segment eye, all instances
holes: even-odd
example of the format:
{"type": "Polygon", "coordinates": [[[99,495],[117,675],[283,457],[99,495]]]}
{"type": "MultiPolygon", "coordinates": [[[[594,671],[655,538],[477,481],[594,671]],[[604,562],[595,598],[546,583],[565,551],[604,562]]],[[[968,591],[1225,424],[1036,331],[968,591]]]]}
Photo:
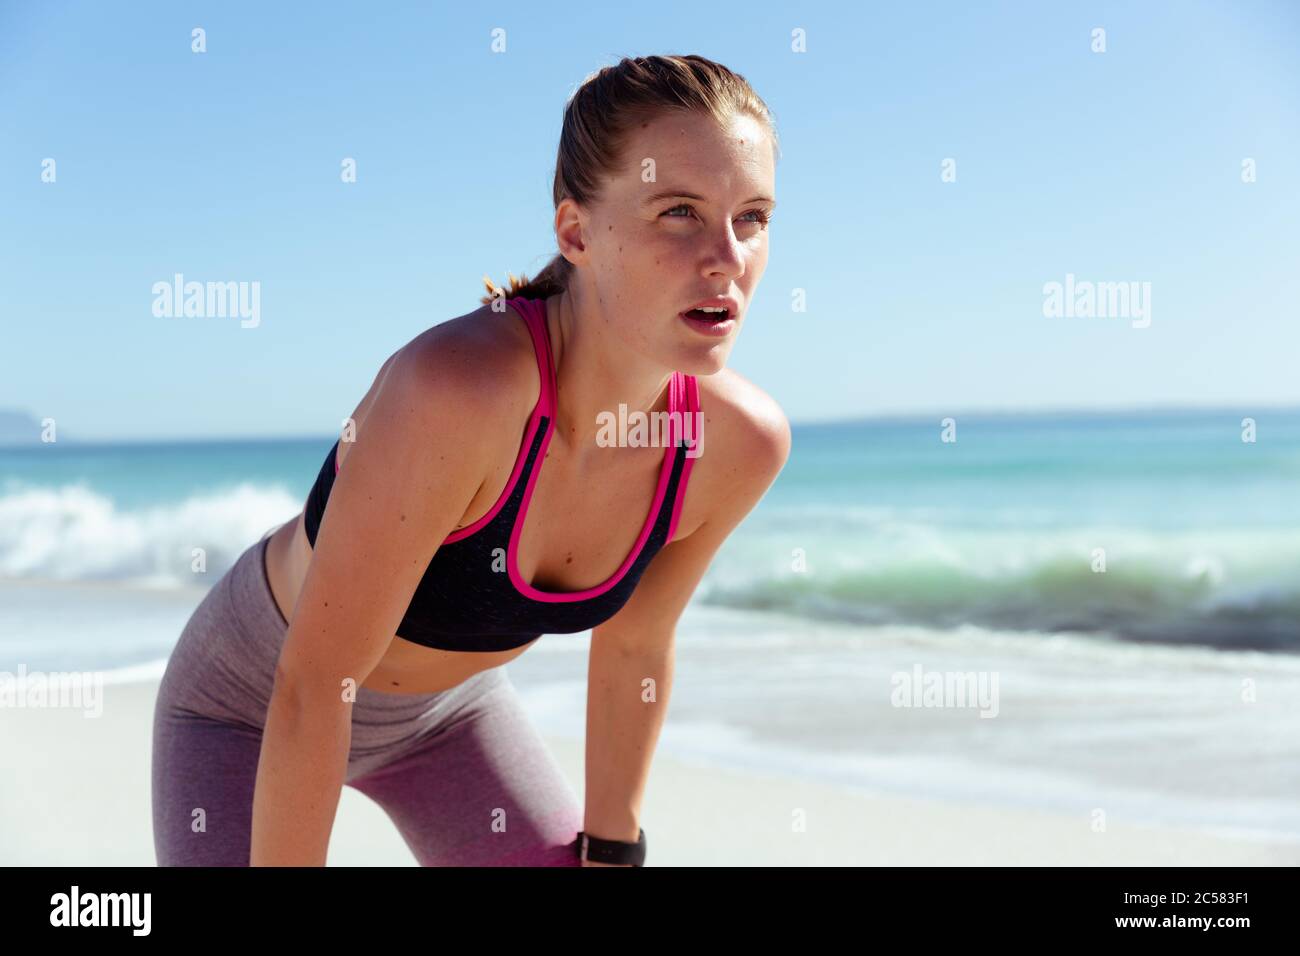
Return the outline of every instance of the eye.
{"type": "MultiPolygon", "coordinates": [[[[763,209],[755,209],[743,214],[743,216],[750,216],[757,217],[747,221],[753,223],[763,225],[770,223],[771,219],[771,215],[763,209]]],[[[691,210],[693,207],[688,204],[680,204],[664,211],[661,215],[670,218],[687,218],[682,216],[670,215],[678,210],[691,210]]]]}

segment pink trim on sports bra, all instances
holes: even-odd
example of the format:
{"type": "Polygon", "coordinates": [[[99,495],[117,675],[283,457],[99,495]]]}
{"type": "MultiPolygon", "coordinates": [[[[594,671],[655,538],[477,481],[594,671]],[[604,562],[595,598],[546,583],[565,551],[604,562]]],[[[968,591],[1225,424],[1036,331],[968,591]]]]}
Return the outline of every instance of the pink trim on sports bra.
{"type": "MultiPolygon", "coordinates": [[[[493,505],[481,518],[462,528],[453,531],[443,539],[443,543],[451,543],[469,536],[488,524],[499,512],[510,498],[525,464],[528,450],[532,445],[542,415],[550,415],[555,403],[554,394],[555,384],[551,369],[553,363],[550,358],[549,335],[544,326],[538,328],[536,308],[540,307],[541,321],[545,323],[544,302],[538,300],[535,307],[532,300],[512,299],[507,301],[524,320],[533,340],[534,353],[539,369],[539,395],[525,429],[525,434],[506,486],[493,505]]],[[[335,459],[335,474],[340,469],[336,452],[335,459]]]]}
{"type": "MultiPolygon", "coordinates": [[[[466,527],[454,531],[445,538],[443,543],[450,543],[469,536],[488,524],[506,504],[516,486],[543,415],[548,416],[553,424],[552,410],[555,405],[555,385],[549,346],[549,333],[545,326],[545,305],[543,300],[512,299],[507,301],[523,317],[533,339],[534,351],[539,370],[539,394],[530,418],[510,476],[502,493],[486,514],[466,527]]],[[[534,474],[538,466],[535,462],[534,474]]]]}
{"type": "MultiPolygon", "coordinates": [[[[672,543],[681,513],[690,474],[696,456],[686,455],[679,481],[677,491],[666,539],[666,544],[672,543]]],[[[680,376],[685,382],[687,413],[693,416],[699,412],[698,382],[696,376],[680,376]]],[[[700,441],[700,432],[703,422],[694,418],[691,433],[691,448],[700,441]]]]}
{"type": "MultiPolygon", "coordinates": [[[[637,559],[650,535],[661,508],[671,474],[675,448],[673,444],[679,437],[674,430],[671,442],[665,450],[653,502],[633,548],[613,575],[601,584],[580,591],[560,592],[542,591],[524,580],[517,566],[517,552],[528,507],[554,427],[552,418],[527,483],[511,534],[507,551],[507,569],[513,584],[522,595],[535,600],[550,603],[579,601],[597,597],[617,585],[637,559]]],[[[678,396],[682,376],[675,372],[669,384],[670,430],[675,426],[677,419],[670,414],[679,410],[678,396]]]]}
{"type": "MultiPolygon", "coordinates": [[[[598,585],[577,591],[561,592],[543,591],[524,580],[517,563],[518,547],[528,508],[554,428],[554,414],[548,416],[548,427],[533,465],[511,533],[507,549],[507,570],[512,583],[520,594],[537,601],[553,603],[581,601],[597,597],[616,586],[639,557],[659,515],[672,471],[676,442],[681,436],[675,431],[681,415],[672,415],[682,409],[685,377],[675,371],[669,381],[669,400],[670,442],[665,451],[653,502],[631,551],[611,577],[598,585]]],[[[556,405],[554,363],[550,348],[549,330],[543,325],[547,364],[547,379],[551,387],[551,408],[556,405]]],[[[686,469],[691,462],[687,459],[679,484],[673,519],[674,523],[685,485],[686,469]]],[[[537,318],[545,322],[544,301],[537,303],[537,318]]]]}
{"type": "MultiPolygon", "coordinates": [[[[524,580],[517,566],[518,545],[527,511],[554,428],[554,410],[558,403],[557,386],[544,300],[515,299],[506,300],[524,320],[532,337],[541,380],[538,396],[507,484],[490,510],[475,522],[448,535],[442,543],[451,543],[470,536],[488,524],[506,504],[516,487],[543,416],[548,418],[548,426],[533,465],[512,529],[507,550],[507,570],[513,585],[524,597],[551,603],[580,601],[597,597],[616,586],[639,557],[659,515],[672,471],[677,442],[683,438],[679,428],[683,405],[689,415],[699,411],[698,383],[694,377],[674,372],[669,383],[670,444],[665,451],[653,501],[634,546],[621,565],[609,579],[591,588],[568,592],[541,591],[524,580]]],[[[666,543],[671,543],[680,517],[694,457],[687,455],[678,482],[666,543]]],[[[340,468],[335,454],[335,473],[340,468]]]]}

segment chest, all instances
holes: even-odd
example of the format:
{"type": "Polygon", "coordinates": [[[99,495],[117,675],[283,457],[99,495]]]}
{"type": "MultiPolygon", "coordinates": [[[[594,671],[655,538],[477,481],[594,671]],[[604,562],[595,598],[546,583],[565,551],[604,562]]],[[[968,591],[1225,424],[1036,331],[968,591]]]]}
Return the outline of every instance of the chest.
{"type": "Polygon", "coordinates": [[[519,513],[515,562],[520,575],[533,586],[546,591],[577,591],[599,586],[615,575],[645,536],[663,502],[667,473],[672,464],[670,448],[604,448],[578,462],[552,441],[541,457],[519,513]]]}

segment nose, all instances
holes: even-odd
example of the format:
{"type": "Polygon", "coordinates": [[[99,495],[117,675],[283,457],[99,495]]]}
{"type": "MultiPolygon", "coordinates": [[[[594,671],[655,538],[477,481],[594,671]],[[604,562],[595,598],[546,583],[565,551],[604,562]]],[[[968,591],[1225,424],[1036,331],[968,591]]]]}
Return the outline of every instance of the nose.
{"type": "Polygon", "coordinates": [[[725,278],[733,280],[742,277],[746,270],[746,255],[744,246],[738,239],[729,221],[719,231],[711,234],[702,266],[703,276],[710,278],[725,278]]]}

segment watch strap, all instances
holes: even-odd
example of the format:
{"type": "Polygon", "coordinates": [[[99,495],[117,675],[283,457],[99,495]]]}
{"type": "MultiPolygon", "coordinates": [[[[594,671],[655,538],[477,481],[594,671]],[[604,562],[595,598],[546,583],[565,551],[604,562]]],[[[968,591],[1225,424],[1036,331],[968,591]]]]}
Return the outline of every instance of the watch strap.
{"type": "Polygon", "coordinates": [[[636,843],[603,839],[580,831],[575,841],[576,856],[581,860],[614,865],[644,866],[646,851],[646,842],[644,830],[639,828],[638,839],[636,843]]]}

